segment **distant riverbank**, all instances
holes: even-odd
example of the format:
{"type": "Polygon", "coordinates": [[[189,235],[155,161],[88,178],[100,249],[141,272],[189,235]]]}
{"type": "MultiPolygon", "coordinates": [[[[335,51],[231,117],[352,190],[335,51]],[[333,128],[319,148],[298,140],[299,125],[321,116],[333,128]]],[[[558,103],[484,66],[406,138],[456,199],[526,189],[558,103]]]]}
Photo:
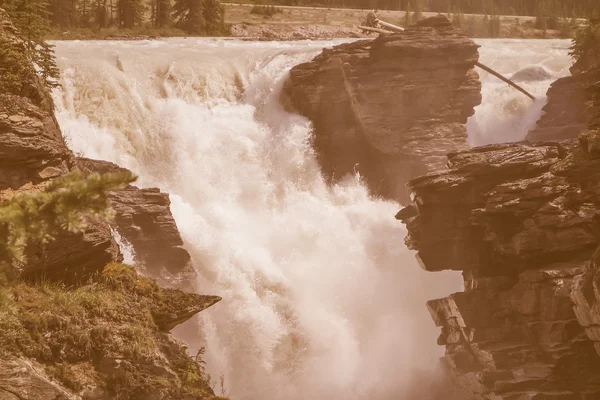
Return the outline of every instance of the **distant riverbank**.
{"type": "MultiPolygon", "coordinates": [[[[271,7],[271,12],[267,12],[259,7],[225,3],[225,21],[230,28],[230,37],[260,40],[294,40],[373,37],[375,35],[366,35],[357,28],[363,22],[368,10],[303,7],[271,7]]],[[[561,21],[551,29],[536,29],[536,22],[534,17],[499,16],[496,25],[486,16],[461,14],[463,15],[449,15],[450,19],[464,30],[469,37],[478,38],[570,38],[580,21],[561,21]]],[[[165,28],[156,28],[148,26],[142,26],[132,29],[119,29],[115,27],[100,29],[91,28],[64,30],[55,29],[47,38],[53,40],[128,40],[151,39],[167,37],[184,37],[189,36],[182,30],[173,27],[165,28]]],[[[407,17],[404,11],[384,11],[379,12],[382,20],[402,26],[412,23],[418,16],[412,14],[407,17]]],[[[437,13],[421,13],[423,19],[437,13]]]]}

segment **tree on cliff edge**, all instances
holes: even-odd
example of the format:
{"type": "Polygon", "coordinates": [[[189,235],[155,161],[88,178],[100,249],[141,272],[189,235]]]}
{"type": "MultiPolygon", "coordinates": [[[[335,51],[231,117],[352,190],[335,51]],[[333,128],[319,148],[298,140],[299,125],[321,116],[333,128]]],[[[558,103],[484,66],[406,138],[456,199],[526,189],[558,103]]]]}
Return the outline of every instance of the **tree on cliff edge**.
{"type": "Polygon", "coordinates": [[[45,36],[50,31],[49,4],[46,0],[0,0],[0,7],[4,8],[8,13],[13,23],[18,30],[21,37],[24,41],[28,57],[33,61],[38,68],[41,76],[49,88],[58,86],[59,70],[57,66],[53,50],[54,46],[45,42],[45,36]]]}

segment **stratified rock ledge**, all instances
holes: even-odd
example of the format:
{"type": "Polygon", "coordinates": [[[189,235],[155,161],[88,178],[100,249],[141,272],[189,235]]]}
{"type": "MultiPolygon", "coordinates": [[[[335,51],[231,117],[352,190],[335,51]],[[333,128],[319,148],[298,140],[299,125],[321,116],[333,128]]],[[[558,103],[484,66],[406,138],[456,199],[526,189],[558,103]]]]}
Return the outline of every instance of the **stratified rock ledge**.
{"type": "Polygon", "coordinates": [[[445,362],[458,384],[471,394],[470,399],[492,400],[553,399],[600,399],[600,279],[598,250],[600,230],[600,158],[598,152],[599,133],[590,129],[579,141],[573,140],[556,143],[495,145],[449,154],[448,159],[449,171],[424,176],[409,182],[415,200],[396,215],[408,228],[407,246],[417,251],[422,266],[431,272],[449,269],[464,271],[465,292],[429,302],[428,307],[435,322],[442,330],[437,344],[446,346],[445,362]]]}
{"type": "Polygon", "coordinates": [[[466,121],[481,101],[481,85],[474,66],[478,59],[478,46],[461,31],[453,27],[446,17],[440,16],[424,20],[400,33],[381,36],[374,40],[363,40],[326,49],[312,61],[293,67],[284,88],[284,103],[311,120],[314,128],[314,144],[324,175],[336,182],[348,174],[361,173],[373,193],[393,200],[408,201],[408,194],[405,184],[409,179],[445,167],[445,153],[466,148],[466,121]]]}

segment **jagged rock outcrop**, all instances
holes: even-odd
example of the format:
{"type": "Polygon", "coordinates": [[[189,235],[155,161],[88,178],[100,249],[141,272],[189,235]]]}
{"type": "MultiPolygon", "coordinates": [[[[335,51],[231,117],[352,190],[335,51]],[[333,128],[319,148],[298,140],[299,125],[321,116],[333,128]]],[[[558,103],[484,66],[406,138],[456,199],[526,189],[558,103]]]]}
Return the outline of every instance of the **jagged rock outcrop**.
{"type": "MultiPolygon", "coordinates": [[[[116,172],[125,170],[109,163],[84,159],[77,160],[67,147],[53,112],[53,104],[47,89],[42,85],[31,64],[24,55],[24,44],[18,37],[4,10],[0,10],[0,38],[3,46],[9,46],[14,54],[10,56],[0,51],[0,64],[3,69],[0,79],[0,200],[6,200],[20,192],[31,190],[42,190],[44,183],[53,178],[66,174],[76,166],[86,172],[116,172]],[[22,58],[14,57],[20,53],[22,58]]],[[[121,192],[116,192],[111,195],[115,217],[111,224],[135,248],[140,266],[145,267],[150,275],[159,279],[164,283],[181,288],[191,288],[195,279],[195,274],[190,262],[190,255],[181,247],[183,243],[170,211],[170,201],[168,195],[156,189],[140,189],[130,186],[121,192]]],[[[26,275],[35,276],[43,275],[47,278],[64,278],[83,279],[91,273],[99,271],[111,260],[121,261],[117,243],[113,239],[108,223],[103,217],[87,217],[87,229],[79,234],[64,233],[42,249],[30,249],[26,275]]]]}
{"type": "MultiPolygon", "coordinates": [[[[155,188],[142,189],[130,185],[122,191],[110,193],[111,206],[115,213],[114,219],[110,221],[112,226],[136,251],[137,262],[145,271],[149,275],[159,280],[160,284],[189,290],[194,290],[196,274],[191,264],[190,254],[180,246],[184,244],[170,210],[170,202],[169,195],[155,188]]],[[[78,158],[76,162],[78,169],[88,173],[122,172],[127,170],[109,162],[82,158],[78,158]]]]}
{"type": "Polygon", "coordinates": [[[526,140],[531,142],[564,140],[575,138],[586,129],[590,120],[595,113],[588,105],[591,99],[586,89],[600,79],[600,70],[582,73],[559,79],[553,83],[547,93],[548,100],[543,109],[543,114],[537,123],[535,128],[528,133],[526,140]]]}
{"type": "Polygon", "coordinates": [[[25,58],[19,58],[14,56],[24,54],[24,43],[18,37],[4,10],[0,9],[0,34],[2,50],[0,56],[0,190],[16,189],[29,182],[36,184],[66,173],[72,160],[72,154],[65,143],[53,113],[53,104],[48,92],[41,83],[31,63],[25,58]]]}
{"type": "Polygon", "coordinates": [[[33,279],[43,278],[68,284],[84,281],[91,275],[100,271],[110,262],[123,260],[118,244],[113,239],[109,224],[106,219],[100,216],[86,216],[84,220],[86,225],[82,232],[77,233],[63,232],[54,240],[43,246],[39,245],[28,249],[27,262],[22,275],[26,278],[33,279]]]}
{"type": "Polygon", "coordinates": [[[405,222],[409,232],[406,245],[417,250],[421,266],[430,271],[450,269],[463,271],[466,291],[427,303],[433,319],[442,330],[438,344],[446,346],[445,362],[460,385],[471,393],[471,399],[501,400],[542,399],[600,399],[600,358],[599,354],[600,302],[598,283],[597,249],[600,243],[600,154],[589,149],[597,149],[598,132],[591,130],[579,141],[573,140],[556,143],[495,145],[449,154],[449,171],[420,177],[409,183],[414,195],[412,203],[398,213],[397,218],[405,222]]]}
{"type": "MultiPolygon", "coordinates": [[[[216,296],[207,296],[161,288],[151,279],[138,275],[132,267],[112,262],[123,260],[111,230],[111,224],[136,246],[137,255],[149,274],[159,276],[180,288],[187,277],[191,287],[195,279],[188,252],[181,248],[182,242],[169,209],[169,196],[154,189],[139,189],[130,185],[123,191],[110,194],[116,219],[110,221],[102,215],[85,216],[86,228],[81,233],[59,233],[50,243],[29,245],[25,250],[27,259],[18,278],[9,267],[0,270],[0,400],[111,400],[116,398],[135,400],[205,400],[216,399],[199,360],[188,357],[185,345],[171,336],[168,331],[221,300],[216,296]]],[[[114,164],[76,159],[65,143],[54,115],[51,97],[38,78],[19,38],[6,13],[0,9],[0,202],[4,202],[19,194],[44,190],[48,182],[78,168],[88,172],[115,172],[120,169],[114,164]]]]}
{"type": "Polygon", "coordinates": [[[210,400],[214,395],[198,363],[186,354],[186,347],[166,332],[222,299],[216,296],[205,296],[160,288],[153,280],[138,275],[132,267],[110,263],[103,272],[86,285],[71,288],[22,284],[12,286],[9,290],[15,300],[13,313],[0,312],[0,399],[36,400],[59,399],[111,400],[117,398],[136,400],[210,400]]]}
{"type": "Polygon", "coordinates": [[[366,40],[342,45],[326,50],[310,62],[293,67],[284,89],[284,103],[289,102],[294,109],[311,120],[314,128],[314,147],[325,176],[338,180],[344,176],[359,171],[375,194],[398,200],[408,200],[405,184],[409,179],[444,167],[446,152],[466,148],[466,121],[481,101],[480,84],[474,65],[478,60],[478,46],[450,23],[446,17],[440,16],[421,21],[404,32],[381,36],[374,40],[366,40]]]}
{"type": "MultiPolygon", "coordinates": [[[[24,44],[11,24],[5,11],[0,8],[0,40],[3,47],[0,53],[0,154],[0,200],[6,200],[20,192],[42,190],[46,182],[69,172],[74,163],[74,156],[67,147],[53,112],[53,104],[49,93],[38,77],[32,65],[26,57],[24,44]]],[[[87,229],[79,234],[64,233],[43,248],[28,248],[29,262],[24,271],[26,276],[42,276],[46,278],[65,277],[76,279],[100,270],[111,260],[119,260],[118,246],[112,238],[109,226],[103,218],[92,216],[87,218],[87,229]]]]}

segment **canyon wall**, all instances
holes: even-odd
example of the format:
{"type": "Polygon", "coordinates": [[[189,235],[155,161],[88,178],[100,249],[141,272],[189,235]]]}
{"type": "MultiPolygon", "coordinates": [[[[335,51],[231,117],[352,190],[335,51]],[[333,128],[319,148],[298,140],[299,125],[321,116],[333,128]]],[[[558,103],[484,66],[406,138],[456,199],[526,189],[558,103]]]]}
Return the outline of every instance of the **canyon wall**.
{"type": "Polygon", "coordinates": [[[478,46],[452,25],[446,17],[440,16],[421,21],[404,32],[380,36],[376,39],[359,41],[326,49],[312,61],[292,68],[284,89],[284,103],[312,121],[314,130],[314,146],[324,174],[334,182],[349,174],[360,173],[374,194],[405,202],[409,196],[404,184],[409,179],[444,167],[446,152],[466,148],[466,121],[481,101],[481,86],[474,66],[478,59],[478,46]]]}
{"type": "MultiPolygon", "coordinates": [[[[450,269],[464,272],[465,291],[427,303],[436,325],[442,328],[438,343],[447,347],[444,361],[459,385],[468,391],[471,399],[600,399],[600,294],[598,264],[600,237],[600,132],[593,118],[588,128],[576,139],[548,143],[495,145],[448,154],[449,171],[430,174],[409,182],[414,198],[410,205],[396,215],[408,228],[407,246],[418,251],[417,256],[424,269],[431,271],[450,269]]],[[[587,89],[593,110],[599,105],[600,83],[587,89]]]]}
{"type": "MultiPolygon", "coordinates": [[[[92,214],[85,217],[85,229],[78,233],[60,233],[47,244],[35,243],[26,249],[27,261],[18,280],[6,281],[0,276],[0,400],[80,399],[97,400],[120,398],[145,400],[174,399],[205,400],[215,397],[200,362],[187,356],[186,346],[167,332],[219,301],[220,297],[181,292],[180,288],[195,289],[195,272],[169,209],[169,196],[156,189],[145,189],[129,186],[110,194],[114,219],[92,214]],[[171,289],[160,288],[152,279],[138,275],[133,268],[120,264],[123,257],[113,236],[115,230],[135,248],[137,267],[171,289]]],[[[4,10],[0,9],[0,204],[21,194],[44,191],[50,181],[77,169],[87,174],[125,171],[116,165],[100,161],[76,158],[66,145],[54,115],[52,99],[37,75],[18,34],[4,10]]]]}
{"type": "Polygon", "coordinates": [[[548,100],[543,109],[543,114],[536,124],[535,128],[529,132],[525,140],[533,142],[562,140],[575,138],[587,129],[588,124],[595,113],[593,109],[589,107],[591,93],[589,87],[600,80],[600,71],[589,71],[587,72],[575,72],[573,76],[566,77],[559,79],[553,83],[547,93],[548,100]]]}

